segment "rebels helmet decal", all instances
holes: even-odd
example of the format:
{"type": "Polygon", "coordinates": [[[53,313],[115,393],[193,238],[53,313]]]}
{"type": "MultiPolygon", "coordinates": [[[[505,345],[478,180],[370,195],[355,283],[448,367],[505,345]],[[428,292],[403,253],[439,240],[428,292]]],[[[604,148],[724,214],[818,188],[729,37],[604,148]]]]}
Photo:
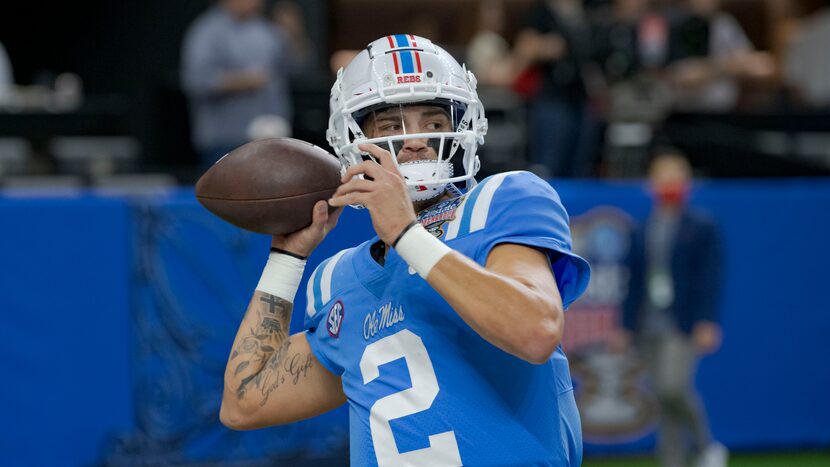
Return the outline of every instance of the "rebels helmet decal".
{"type": "Polygon", "coordinates": [[[422,68],[420,56],[422,49],[418,49],[415,36],[411,35],[398,34],[393,36],[387,36],[390,49],[384,53],[392,54],[396,75],[405,74],[422,73],[422,68]]]}

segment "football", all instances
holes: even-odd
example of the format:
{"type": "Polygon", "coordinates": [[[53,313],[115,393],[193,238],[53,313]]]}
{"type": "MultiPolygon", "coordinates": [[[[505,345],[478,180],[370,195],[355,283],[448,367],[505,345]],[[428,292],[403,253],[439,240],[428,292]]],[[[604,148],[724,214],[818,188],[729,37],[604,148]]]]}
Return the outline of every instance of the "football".
{"type": "Polygon", "coordinates": [[[278,235],[294,232],[311,224],[313,206],[318,200],[328,200],[340,184],[340,165],[336,157],[318,146],[292,138],[273,138],[254,141],[239,147],[218,160],[198,181],[195,190],[198,201],[213,214],[232,224],[247,230],[265,234],[278,235]]]}

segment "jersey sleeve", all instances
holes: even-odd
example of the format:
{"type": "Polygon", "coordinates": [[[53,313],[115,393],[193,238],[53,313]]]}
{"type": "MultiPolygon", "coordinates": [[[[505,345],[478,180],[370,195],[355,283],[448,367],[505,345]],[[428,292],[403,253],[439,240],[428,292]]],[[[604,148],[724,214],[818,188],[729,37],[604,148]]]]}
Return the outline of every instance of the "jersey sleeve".
{"type": "Polygon", "coordinates": [[[309,277],[306,288],[306,308],[304,316],[304,327],[311,350],[322,365],[334,374],[341,375],[344,369],[329,358],[331,333],[336,322],[339,331],[339,324],[331,309],[336,300],[333,300],[336,290],[337,279],[335,273],[342,257],[349,250],[344,250],[319,264],[309,277]],[[327,322],[331,319],[332,323],[327,322]]]}
{"type": "Polygon", "coordinates": [[[520,244],[546,250],[550,258],[553,271],[565,307],[577,299],[587,287],[590,276],[590,268],[586,260],[573,253],[568,214],[562,204],[558,195],[551,185],[530,172],[521,171],[498,174],[486,179],[468,195],[463,216],[469,216],[467,220],[471,234],[477,229],[482,231],[474,259],[483,265],[492,248],[499,244],[506,243],[520,244]]]}

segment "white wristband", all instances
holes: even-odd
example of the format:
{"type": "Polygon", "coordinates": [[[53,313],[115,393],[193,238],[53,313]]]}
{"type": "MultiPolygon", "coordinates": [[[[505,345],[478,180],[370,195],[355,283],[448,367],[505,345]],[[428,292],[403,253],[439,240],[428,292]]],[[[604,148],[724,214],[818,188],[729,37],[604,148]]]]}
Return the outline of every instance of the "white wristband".
{"type": "Polygon", "coordinates": [[[395,249],[398,253],[422,278],[426,279],[429,273],[439,260],[453,250],[431,234],[419,223],[410,228],[401,237],[396,244],[395,249]]]}
{"type": "Polygon", "coordinates": [[[292,303],[301,281],[306,261],[284,254],[272,252],[266,264],[259,282],[255,289],[281,298],[292,303]]]}

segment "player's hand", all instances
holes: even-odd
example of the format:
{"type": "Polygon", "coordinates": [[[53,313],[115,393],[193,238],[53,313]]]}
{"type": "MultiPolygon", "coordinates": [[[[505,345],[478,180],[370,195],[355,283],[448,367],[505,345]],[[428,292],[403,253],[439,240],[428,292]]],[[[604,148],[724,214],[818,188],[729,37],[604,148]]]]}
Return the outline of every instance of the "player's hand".
{"type": "Polygon", "coordinates": [[[369,153],[381,163],[367,161],[349,168],[342,178],[343,183],[328,202],[333,206],[340,207],[355,204],[364,206],[369,210],[374,228],[381,240],[388,244],[392,243],[408,224],[417,218],[405,182],[389,152],[373,144],[362,144],[359,149],[369,153]],[[362,173],[365,178],[356,177],[362,173]]]}
{"type": "Polygon", "coordinates": [[[308,257],[317,246],[336,225],[338,219],[342,209],[341,207],[329,215],[327,201],[320,200],[314,206],[312,216],[312,224],[307,227],[295,232],[285,235],[277,235],[273,236],[271,246],[301,256],[308,257]]]}

